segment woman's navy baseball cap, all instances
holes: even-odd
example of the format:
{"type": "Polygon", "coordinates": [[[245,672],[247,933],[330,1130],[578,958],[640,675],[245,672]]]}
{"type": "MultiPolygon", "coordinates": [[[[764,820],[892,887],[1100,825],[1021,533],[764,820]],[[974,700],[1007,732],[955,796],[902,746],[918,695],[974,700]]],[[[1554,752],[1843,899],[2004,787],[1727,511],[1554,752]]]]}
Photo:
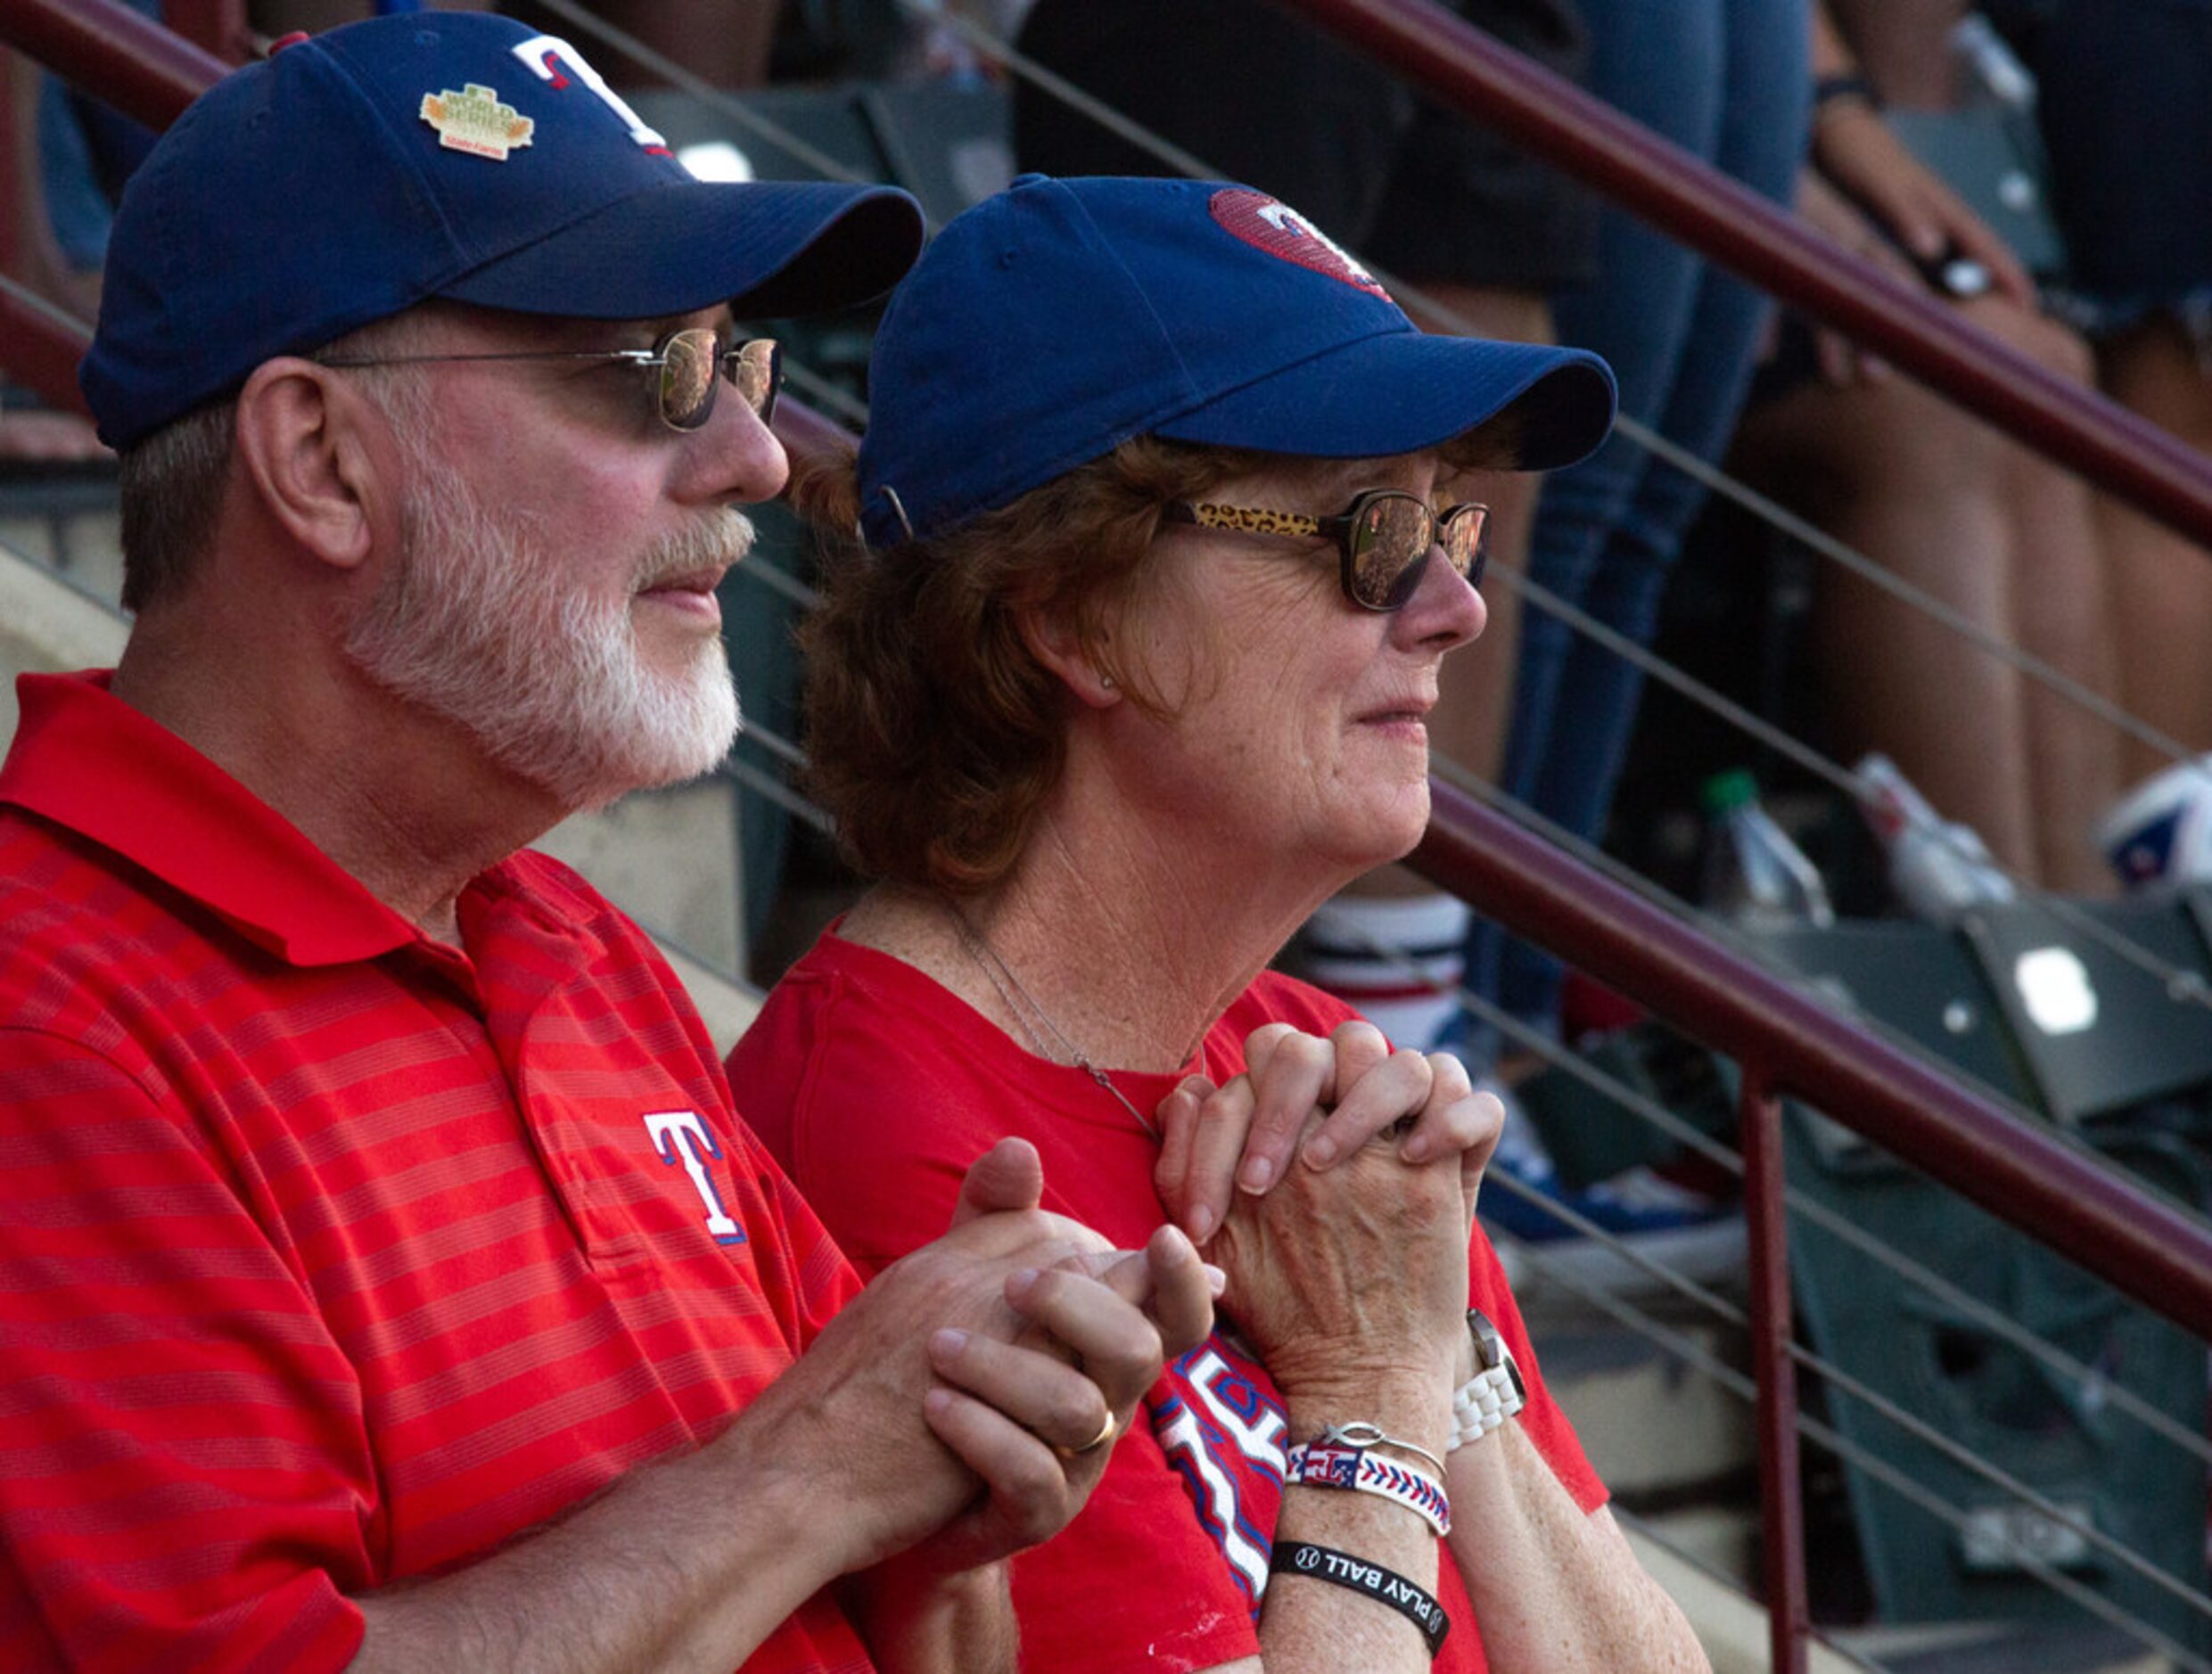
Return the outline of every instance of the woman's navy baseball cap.
{"type": "Polygon", "coordinates": [[[1310,457],[1389,456],[1435,447],[1509,411],[1520,420],[1520,468],[1553,469],[1588,455],[1608,433],[1616,398],[1611,370],[1589,351],[1420,332],[1376,280],[1295,211],[1246,186],[1180,180],[1028,176],[946,224],[894,296],[876,336],[870,373],[870,421],[858,457],[864,538],[878,549],[947,532],[1142,434],[1310,457]]]}
{"type": "Polygon", "coordinates": [[[732,301],[742,316],[776,316],[851,306],[888,290],[911,264],[923,237],[918,206],[894,189],[817,184],[697,182],[572,46],[507,18],[474,12],[422,12],[371,19],[297,41],[226,78],[188,108],[126,186],[110,243],[98,329],[79,378],[104,440],[120,449],[237,384],[269,357],[304,352],[433,296],[539,316],[655,320],[732,301]]]}

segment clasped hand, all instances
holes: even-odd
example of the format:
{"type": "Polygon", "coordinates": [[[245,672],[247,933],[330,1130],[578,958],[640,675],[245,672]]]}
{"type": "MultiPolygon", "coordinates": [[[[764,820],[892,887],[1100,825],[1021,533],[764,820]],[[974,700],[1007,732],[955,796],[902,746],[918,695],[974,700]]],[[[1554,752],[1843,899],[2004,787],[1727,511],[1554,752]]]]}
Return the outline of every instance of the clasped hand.
{"type": "Polygon", "coordinates": [[[1278,1022],[1255,1030],[1246,1041],[1246,1071],[1219,1088],[1203,1076],[1188,1076],[1157,1108],[1164,1141],[1155,1184],[1172,1219],[1202,1245],[1221,1224],[1237,1191],[1263,1195],[1286,1177],[1294,1153],[1307,1169],[1327,1169],[1382,1135],[1394,1134],[1399,1160],[1415,1165],[1456,1159],[1468,1216],[1504,1119],[1497,1098],[1473,1090],[1465,1068],[1453,1054],[1393,1050],[1379,1029],[1354,1019],[1321,1038],[1278,1022]],[[1308,1124],[1318,1107],[1326,1118],[1308,1124]]]}
{"type": "Polygon", "coordinates": [[[1213,1279],[1186,1236],[1163,1227],[1140,1253],[1118,1252],[1081,1224],[1040,1210],[1041,1167],[1026,1142],[1007,1140],[970,1168],[950,1234],[887,1268],[826,1330],[770,1392],[827,1462],[828,1490],[844,1495],[848,1546],[842,1568],[862,1568],[925,1540],[914,1556],[947,1573],[991,1561],[1048,1538],[1074,1515],[1102,1473],[1112,1447],[1094,1444],[1108,1428],[1117,1437],[1167,1359],[1197,1344],[1211,1328],[1213,1279]]]}
{"type": "Polygon", "coordinates": [[[1482,1173],[1496,1144],[1504,1112],[1494,1095],[1475,1093],[1456,1055],[1392,1050],[1373,1025],[1352,1021],[1324,1040],[1278,1023],[1255,1031],[1246,1042],[1246,1072],[1221,1088],[1192,1076],[1160,1106],[1164,1145],[1157,1178],[1164,1200],[1196,1237],[1218,1226],[1205,1249],[1228,1275],[1224,1301],[1282,1389],[1401,1370],[1421,1374],[1458,1366],[1464,1347],[1469,1237],[1482,1173]]]}

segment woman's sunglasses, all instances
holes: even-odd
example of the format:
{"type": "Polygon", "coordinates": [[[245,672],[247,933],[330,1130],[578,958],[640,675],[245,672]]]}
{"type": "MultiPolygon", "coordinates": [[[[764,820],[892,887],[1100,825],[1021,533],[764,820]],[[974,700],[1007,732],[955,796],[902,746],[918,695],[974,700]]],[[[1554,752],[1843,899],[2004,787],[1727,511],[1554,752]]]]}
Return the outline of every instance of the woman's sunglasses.
{"type": "Polygon", "coordinates": [[[720,386],[726,380],[764,425],[772,422],[781,376],[780,345],[769,339],[752,339],[725,349],[712,327],[694,327],[672,332],[652,349],[594,351],[534,351],[320,359],[319,364],[339,367],[366,367],[452,362],[542,361],[623,361],[654,371],[658,416],[670,429],[688,432],[703,428],[712,416],[720,386]]]}
{"type": "Polygon", "coordinates": [[[1484,504],[1460,503],[1438,511],[1417,495],[1394,488],[1361,492],[1341,515],[1324,517],[1210,503],[1168,502],[1163,511],[1165,521],[1210,529],[1308,539],[1327,536],[1336,538],[1340,554],[1340,581],[1344,596],[1359,608],[1385,613],[1401,609],[1418,591],[1432,551],[1442,550],[1447,562],[1473,587],[1479,587],[1487,559],[1481,543],[1489,511],[1484,504]]]}

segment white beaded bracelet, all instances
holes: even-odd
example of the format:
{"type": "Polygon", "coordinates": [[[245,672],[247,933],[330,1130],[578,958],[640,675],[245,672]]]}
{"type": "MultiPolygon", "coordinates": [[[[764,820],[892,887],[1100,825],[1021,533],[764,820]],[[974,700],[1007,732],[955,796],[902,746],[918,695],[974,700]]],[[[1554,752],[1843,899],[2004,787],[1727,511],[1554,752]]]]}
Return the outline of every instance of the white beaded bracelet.
{"type": "Polygon", "coordinates": [[[1492,1323],[1478,1309],[1469,1309],[1467,1319],[1479,1371],[1455,1391],[1452,1402],[1453,1430],[1447,1452],[1483,1439],[1524,1408],[1526,1399],[1525,1389],[1509,1349],[1492,1323]]]}
{"type": "Polygon", "coordinates": [[[1371,1493],[1400,1504],[1422,1517],[1440,1538],[1449,1535],[1451,1525],[1449,1498],[1442,1483],[1410,1467],[1377,1456],[1366,1448],[1319,1440],[1287,1449],[1285,1483],[1371,1493]]]}

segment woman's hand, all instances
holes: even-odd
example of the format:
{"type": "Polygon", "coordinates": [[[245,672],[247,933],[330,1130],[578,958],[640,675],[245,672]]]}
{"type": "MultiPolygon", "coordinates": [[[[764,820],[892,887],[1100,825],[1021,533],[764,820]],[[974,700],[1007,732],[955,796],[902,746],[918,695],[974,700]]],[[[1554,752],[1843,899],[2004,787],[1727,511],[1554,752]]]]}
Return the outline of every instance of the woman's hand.
{"type": "Polygon", "coordinates": [[[2007,243],[1902,144],[1871,104],[1840,100],[1818,114],[1813,132],[1812,160],[1821,174],[1907,252],[1922,262],[1933,262],[1952,252],[1983,265],[1997,291],[2032,309],[2037,305],[2035,283],[2007,243]]]}
{"type": "MultiPolygon", "coordinates": [[[[1288,1399],[1326,1390],[1356,1399],[1362,1390],[1386,1383],[1447,1398],[1466,1338],[1470,1208],[1459,1169],[1444,1165],[1408,1166],[1384,1138],[1364,1144],[1332,1169],[1294,1168],[1265,1195],[1240,1192],[1205,1254],[1227,1274],[1222,1302],[1288,1399]]],[[[1320,1132],[1321,1115],[1314,1111],[1312,1132],[1320,1132]]]]}
{"type": "Polygon", "coordinates": [[[1156,1113],[1164,1141],[1155,1183],[1172,1219],[1202,1244],[1228,1213],[1237,1189],[1262,1195],[1285,1177],[1294,1149],[1307,1169],[1327,1169],[1389,1129],[1398,1132],[1397,1155],[1410,1165],[1458,1157],[1468,1214],[1504,1116],[1495,1096],[1473,1091],[1465,1069],[1452,1054],[1393,1050],[1377,1028],[1357,1019],[1340,1025],[1326,1040],[1278,1022],[1255,1030],[1246,1043],[1246,1072],[1221,1087],[1195,1074],[1163,1100],[1156,1113]],[[1327,1114],[1309,1134],[1305,1124],[1318,1105],[1327,1114]]]}
{"type": "MultiPolygon", "coordinates": [[[[1796,208],[1800,218],[1851,254],[1882,269],[1906,284],[1917,286],[1922,283],[1911,263],[1871,219],[1812,168],[1800,171],[1796,208]]],[[[1834,328],[1813,325],[1817,366],[1822,382],[1837,388],[1880,383],[1893,374],[1888,364],[1834,328]]]]}

